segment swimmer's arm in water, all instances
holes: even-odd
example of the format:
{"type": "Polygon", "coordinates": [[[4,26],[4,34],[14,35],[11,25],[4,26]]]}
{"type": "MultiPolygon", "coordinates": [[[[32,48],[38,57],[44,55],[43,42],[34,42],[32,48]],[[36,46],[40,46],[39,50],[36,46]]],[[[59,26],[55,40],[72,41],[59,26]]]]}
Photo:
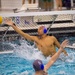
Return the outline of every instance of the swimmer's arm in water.
{"type": "Polygon", "coordinates": [[[64,40],[61,45],[58,51],[54,54],[46,65],[45,64],[44,70],[46,71],[52,66],[59,56],[68,43],[68,40],[64,40]]]}
{"type": "MultiPolygon", "coordinates": [[[[56,47],[60,48],[60,44],[56,38],[54,36],[53,38],[55,43],[53,43],[57,46],[56,47]]],[[[67,56],[68,55],[66,51],[64,50],[61,52],[65,52],[63,53],[67,56]]]]}
{"type": "Polygon", "coordinates": [[[7,24],[12,27],[15,31],[21,35],[26,39],[31,41],[35,41],[36,43],[35,39],[36,41],[36,36],[30,36],[29,34],[25,33],[16,26],[14,24],[11,19],[9,20],[10,19],[6,19],[6,24],[7,24]]]}

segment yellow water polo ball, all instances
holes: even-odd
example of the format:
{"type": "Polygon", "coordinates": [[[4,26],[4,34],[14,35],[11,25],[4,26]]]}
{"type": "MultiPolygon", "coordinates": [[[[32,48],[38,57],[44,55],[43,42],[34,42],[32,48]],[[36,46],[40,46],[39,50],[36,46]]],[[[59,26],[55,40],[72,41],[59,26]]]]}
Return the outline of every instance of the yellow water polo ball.
{"type": "Polygon", "coordinates": [[[0,16],[0,24],[1,24],[3,20],[2,16],[0,16]]]}

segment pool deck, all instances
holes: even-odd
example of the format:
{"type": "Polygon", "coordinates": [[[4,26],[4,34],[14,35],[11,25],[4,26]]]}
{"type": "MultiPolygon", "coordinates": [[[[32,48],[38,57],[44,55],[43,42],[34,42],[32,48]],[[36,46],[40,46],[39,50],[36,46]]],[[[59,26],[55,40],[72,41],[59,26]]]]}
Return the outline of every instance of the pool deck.
{"type": "Polygon", "coordinates": [[[5,51],[4,49],[4,51],[0,51],[0,54],[10,54],[15,52],[12,50],[5,51]]]}
{"type": "Polygon", "coordinates": [[[75,45],[67,45],[66,47],[68,48],[75,49],[75,45]]]}
{"type": "Polygon", "coordinates": [[[0,14],[1,16],[6,17],[10,17],[23,16],[35,16],[39,15],[37,16],[46,15],[53,15],[66,14],[75,14],[75,10],[65,10],[61,11],[43,11],[39,12],[41,11],[35,12],[37,11],[32,12],[31,10],[31,12],[27,12],[23,11],[18,13],[14,13],[13,11],[6,11],[8,12],[1,11],[0,14]]]}

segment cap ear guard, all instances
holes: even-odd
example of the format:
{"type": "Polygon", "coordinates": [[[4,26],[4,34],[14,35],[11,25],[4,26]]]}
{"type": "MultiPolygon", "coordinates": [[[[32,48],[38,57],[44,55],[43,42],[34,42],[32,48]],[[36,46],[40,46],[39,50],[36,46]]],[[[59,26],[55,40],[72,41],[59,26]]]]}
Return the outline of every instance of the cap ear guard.
{"type": "Polygon", "coordinates": [[[44,66],[45,65],[41,64],[41,70],[44,70],[44,66]]]}
{"type": "Polygon", "coordinates": [[[44,28],[43,32],[46,34],[47,32],[47,28],[44,28]]]}

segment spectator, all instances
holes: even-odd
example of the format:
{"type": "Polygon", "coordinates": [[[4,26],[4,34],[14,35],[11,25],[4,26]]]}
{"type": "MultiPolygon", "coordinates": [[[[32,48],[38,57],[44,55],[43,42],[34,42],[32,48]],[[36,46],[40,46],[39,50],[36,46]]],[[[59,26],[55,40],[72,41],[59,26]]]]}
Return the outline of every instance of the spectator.
{"type": "Polygon", "coordinates": [[[56,5],[57,9],[55,10],[62,10],[62,0],[56,0],[56,5]]]}
{"type": "Polygon", "coordinates": [[[52,0],[43,0],[44,4],[44,8],[47,12],[47,10],[51,10],[52,2],[52,0]]]}
{"type": "MultiPolygon", "coordinates": [[[[25,0],[22,0],[22,5],[25,4],[25,0]]],[[[32,0],[28,0],[28,3],[31,4],[32,2],[32,0]]],[[[37,1],[33,0],[33,4],[34,3],[37,1]]]]}

